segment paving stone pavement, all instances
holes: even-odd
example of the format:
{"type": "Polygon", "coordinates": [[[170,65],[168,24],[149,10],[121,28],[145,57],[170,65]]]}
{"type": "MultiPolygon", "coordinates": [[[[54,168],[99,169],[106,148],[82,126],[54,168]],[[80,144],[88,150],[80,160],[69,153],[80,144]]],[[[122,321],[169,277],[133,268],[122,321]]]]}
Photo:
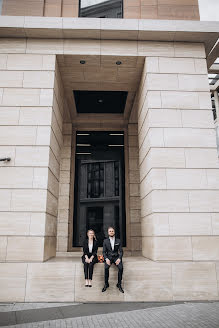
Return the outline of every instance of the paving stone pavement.
{"type": "MultiPolygon", "coordinates": [[[[179,304],[167,303],[165,305],[150,303],[137,303],[143,307],[144,305],[147,307],[137,310],[131,310],[120,312],[116,312],[114,307],[111,307],[116,304],[108,304],[108,312],[112,311],[111,313],[87,315],[71,318],[69,317],[55,320],[51,320],[34,322],[34,321],[27,323],[13,325],[1,326],[6,328],[78,328],[144,328],[142,327],[151,328],[219,328],[219,302],[206,302],[202,303],[198,302],[194,302],[188,303],[184,302],[179,304]]],[[[93,306],[93,311],[96,307],[97,314],[99,308],[101,311],[101,304],[87,304],[87,309],[93,306]]],[[[64,309],[67,305],[63,304],[60,308],[64,309]]],[[[121,310],[121,304],[118,304],[117,308],[121,310]]],[[[126,309],[124,305],[122,309],[126,309]]],[[[47,310],[52,309],[48,307],[47,310]]]]}
{"type": "Polygon", "coordinates": [[[0,303],[0,313],[3,312],[20,311],[34,309],[38,309],[63,306],[76,305],[80,304],[78,303],[42,303],[36,302],[38,303],[33,303],[29,302],[31,303],[0,303]]]}

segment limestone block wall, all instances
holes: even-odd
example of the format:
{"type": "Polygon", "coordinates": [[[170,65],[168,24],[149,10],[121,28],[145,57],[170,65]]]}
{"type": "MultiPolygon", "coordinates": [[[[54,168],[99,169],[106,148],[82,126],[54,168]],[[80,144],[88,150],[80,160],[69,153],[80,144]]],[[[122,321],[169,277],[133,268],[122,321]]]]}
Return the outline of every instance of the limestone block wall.
{"type": "Polygon", "coordinates": [[[3,40],[4,47],[1,47],[0,62],[0,157],[11,157],[11,162],[0,162],[0,260],[4,262],[15,261],[43,261],[55,255],[56,245],[56,228],[59,185],[59,173],[60,151],[62,144],[62,109],[58,102],[58,91],[55,73],[55,55],[26,53],[26,39],[3,40]]]}
{"type": "Polygon", "coordinates": [[[79,0],[18,0],[3,0],[2,9],[2,15],[15,16],[35,16],[64,17],[78,17],[79,0]]]}
{"type": "MultiPolygon", "coordinates": [[[[142,233],[143,255],[156,260],[213,260],[218,259],[218,160],[216,148],[216,139],[212,115],[204,48],[202,44],[141,41],[121,41],[114,43],[110,40],[93,40],[87,44],[82,43],[87,52],[91,51],[98,55],[103,48],[103,54],[108,54],[107,47],[112,55],[118,52],[123,54],[132,53],[147,57],[136,102],[138,109],[138,142],[137,137],[136,123],[129,124],[129,138],[130,222],[131,250],[137,252],[141,250],[140,242],[142,233]],[[139,147],[140,187],[141,206],[138,197],[138,159],[137,147],[139,147]],[[140,207],[141,209],[141,232],[139,222],[140,207]]],[[[65,251],[67,247],[67,227],[62,224],[66,219],[70,210],[68,193],[70,172],[69,155],[72,133],[64,124],[64,146],[62,139],[63,121],[66,122],[63,111],[66,107],[61,78],[55,60],[55,54],[80,54],[80,40],[44,39],[11,39],[3,38],[1,42],[0,64],[1,69],[0,84],[1,127],[0,132],[0,157],[11,156],[11,162],[1,163],[0,196],[0,229],[1,261],[44,260],[54,255],[56,248],[56,222],[58,206],[58,240],[57,249],[65,251]],[[61,183],[59,188],[59,178],[61,154],[62,147],[61,176],[61,183]]]]}
{"type": "Polygon", "coordinates": [[[124,18],[150,19],[156,19],[179,20],[200,20],[199,11],[199,7],[198,0],[124,0],[124,18]]]}
{"type": "Polygon", "coordinates": [[[141,211],[143,250],[144,256],[154,260],[166,261],[171,260],[178,261],[189,260],[198,261],[219,260],[218,246],[219,238],[219,164],[216,147],[216,136],[213,122],[204,47],[202,44],[165,43],[154,44],[154,49],[144,46],[145,54],[150,54],[147,58],[138,93],[138,126],[139,148],[141,211]]]}
{"type": "Polygon", "coordinates": [[[137,123],[129,123],[128,126],[128,141],[129,159],[128,163],[129,167],[129,211],[130,223],[128,228],[130,232],[130,249],[132,255],[137,255],[141,254],[142,245],[141,232],[141,218],[140,211],[141,213],[140,196],[139,171],[139,164],[138,141],[138,127],[137,123]]]}
{"type": "MultiPolygon", "coordinates": [[[[200,20],[198,0],[123,0],[124,18],[150,19],[191,20],[200,20]]],[[[39,16],[62,17],[78,17],[79,0],[7,0],[3,0],[2,11],[2,15],[23,16],[39,16]]]]}
{"type": "Polygon", "coordinates": [[[78,17],[79,1],[77,0],[45,0],[44,9],[44,16],[59,17],[78,17]]]}
{"type": "Polygon", "coordinates": [[[43,16],[44,14],[44,0],[18,0],[20,1],[14,0],[4,0],[2,6],[2,15],[15,16],[43,16]]]}

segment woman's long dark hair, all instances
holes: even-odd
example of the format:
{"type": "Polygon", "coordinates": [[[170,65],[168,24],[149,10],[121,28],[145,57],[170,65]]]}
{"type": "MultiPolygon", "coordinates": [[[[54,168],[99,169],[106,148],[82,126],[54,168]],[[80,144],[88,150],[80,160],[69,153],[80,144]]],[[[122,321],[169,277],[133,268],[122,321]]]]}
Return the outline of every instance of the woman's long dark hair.
{"type": "Polygon", "coordinates": [[[97,242],[96,234],[95,236],[95,231],[93,229],[89,229],[87,232],[87,238],[88,236],[89,231],[92,231],[94,234],[94,238],[97,242]]]}

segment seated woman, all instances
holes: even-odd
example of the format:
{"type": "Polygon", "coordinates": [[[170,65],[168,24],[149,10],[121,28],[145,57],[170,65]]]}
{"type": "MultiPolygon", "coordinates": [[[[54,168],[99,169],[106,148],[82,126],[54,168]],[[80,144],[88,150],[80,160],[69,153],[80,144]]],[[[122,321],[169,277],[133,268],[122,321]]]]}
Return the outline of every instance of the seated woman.
{"type": "Polygon", "coordinates": [[[83,245],[83,249],[82,262],[84,265],[85,285],[85,287],[92,287],[92,282],[93,270],[94,264],[98,262],[97,254],[98,246],[94,230],[90,229],[87,232],[87,236],[88,238],[84,241],[83,245]]]}

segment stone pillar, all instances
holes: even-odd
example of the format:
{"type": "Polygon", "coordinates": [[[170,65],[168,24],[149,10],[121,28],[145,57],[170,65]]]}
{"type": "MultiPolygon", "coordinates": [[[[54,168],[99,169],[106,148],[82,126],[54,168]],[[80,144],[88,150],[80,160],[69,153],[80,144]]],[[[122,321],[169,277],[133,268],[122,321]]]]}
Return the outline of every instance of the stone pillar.
{"type": "Polygon", "coordinates": [[[60,180],[59,191],[58,214],[57,240],[57,252],[67,252],[68,250],[69,227],[70,211],[70,199],[71,195],[70,191],[71,173],[72,149],[72,123],[64,123],[63,126],[63,146],[61,152],[60,180]]]}
{"type": "Polygon", "coordinates": [[[58,196],[60,149],[62,145],[62,124],[63,106],[60,97],[60,90],[55,73],[55,55],[25,54],[25,47],[23,53],[17,54],[0,54],[0,126],[0,157],[11,157],[11,162],[0,162],[0,261],[43,261],[55,255],[56,247],[56,229],[58,196]]]}
{"type": "Polygon", "coordinates": [[[128,124],[128,146],[129,160],[128,164],[129,170],[129,200],[130,222],[130,247],[132,255],[137,255],[141,254],[142,243],[141,236],[141,230],[140,206],[140,201],[139,178],[139,170],[138,137],[138,127],[137,123],[128,124]]]}
{"type": "Polygon", "coordinates": [[[216,141],[211,106],[204,46],[200,44],[170,43],[155,43],[153,51],[157,51],[157,57],[147,57],[141,83],[138,94],[138,124],[140,179],[141,213],[143,247],[143,255],[153,260],[170,261],[168,260],[178,261],[191,260],[196,261],[219,260],[218,244],[219,240],[219,165],[216,147],[216,141]]]}

